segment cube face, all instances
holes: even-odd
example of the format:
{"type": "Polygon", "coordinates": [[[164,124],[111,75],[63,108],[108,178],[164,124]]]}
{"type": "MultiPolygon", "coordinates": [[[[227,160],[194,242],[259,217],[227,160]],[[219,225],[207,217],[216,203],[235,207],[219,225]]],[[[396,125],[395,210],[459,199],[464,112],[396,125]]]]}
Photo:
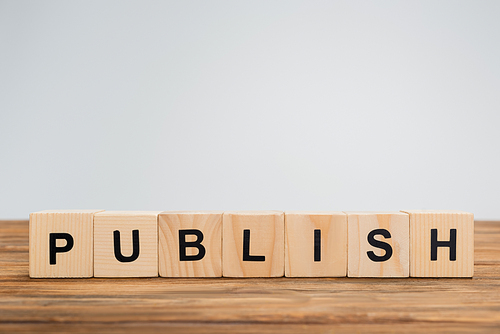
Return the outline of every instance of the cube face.
{"type": "Polygon", "coordinates": [[[65,210],[63,211],[43,211],[30,214],[29,233],[29,273],[31,278],[66,277],[93,277],[93,218],[94,214],[103,210],[65,210]]]}
{"type": "Polygon", "coordinates": [[[191,212],[173,211],[171,212],[162,212],[159,216],[159,274],[163,277],[222,277],[222,216],[223,212],[191,212]]]}
{"type": "Polygon", "coordinates": [[[158,223],[157,221],[159,212],[137,211],[109,211],[96,214],[94,217],[94,277],[154,277],[158,276],[158,223]]]}
{"type": "Polygon", "coordinates": [[[409,217],[406,213],[390,212],[380,213],[348,212],[348,277],[409,277],[409,217]]]}
{"type": "Polygon", "coordinates": [[[474,218],[472,213],[456,211],[418,211],[403,211],[409,214],[410,218],[410,277],[472,277],[474,272],[474,218]]]}
{"type": "Polygon", "coordinates": [[[284,274],[284,216],[283,212],[277,211],[257,211],[253,212],[225,212],[223,216],[223,276],[228,277],[282,277],[284,274]]]}
{"type": "Polygon", "coordinates": [[[347,215],[342,212],[285,212],[285,276],[290,277],[345,277],[347,269],[347,215]]]}

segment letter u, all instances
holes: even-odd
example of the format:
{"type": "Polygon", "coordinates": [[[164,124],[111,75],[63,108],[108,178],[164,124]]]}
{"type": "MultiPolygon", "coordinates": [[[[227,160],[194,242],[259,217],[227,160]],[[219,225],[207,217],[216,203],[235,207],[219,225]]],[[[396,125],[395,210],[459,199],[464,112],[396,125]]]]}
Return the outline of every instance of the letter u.
{"type": "Polygon", "coordinates": [[[139,230],[133,230],[132,233],[133,252],[131,256],[126,256],[122,255],[121,251],[120,232],[116,229],[113,233],[114,241],[114,254],[116,259],[120,262],[126,263],[135,261],[139,256],[140,251],[139,234],[139,230]]]}

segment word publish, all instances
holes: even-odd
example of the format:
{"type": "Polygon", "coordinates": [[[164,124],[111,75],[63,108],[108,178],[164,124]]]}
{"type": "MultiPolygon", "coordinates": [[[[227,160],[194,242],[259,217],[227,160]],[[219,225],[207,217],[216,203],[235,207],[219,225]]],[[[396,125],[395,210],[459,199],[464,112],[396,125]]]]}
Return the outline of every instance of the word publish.
{"type": "Polygon", "coordinates": [[[458,211],[344,212],[218,211],[146,211],[67,210],[38,212],[30,214],[29,245],[29,273],[31,278],[109,277],[321,277],[472,277],[474,268],[474,214],[458,211]]]}

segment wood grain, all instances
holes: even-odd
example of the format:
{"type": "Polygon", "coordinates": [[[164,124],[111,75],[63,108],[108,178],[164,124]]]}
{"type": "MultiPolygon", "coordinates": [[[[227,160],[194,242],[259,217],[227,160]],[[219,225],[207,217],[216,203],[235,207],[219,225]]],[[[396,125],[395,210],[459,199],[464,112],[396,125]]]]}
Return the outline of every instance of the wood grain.
{"type": "MultiPolygon", "coordinates": [[[[159,274],[163,277],[222,277],[222,216],[223,212],[199,212],[166,211],[159,214],[159,274]],[[180,261],[179,236],[179,230],[187,230],[190,229],[195,229],[202,232],[203,237],[202,244],[206,253],[202,259],[193,261],[180,261]]],[[[186,255],[195,255],[199,254],[199,250],[194,247],[189,247],[185,249],[186,255]]],[[[193,240],[188,240],[186,235],[186,241],[195,241],[193,240]]]]}
{"type": "Polygon", "coordinates": [[[415,277],[472,277],[474,272],[474,219],[472,213],[456,211],[435,211],[405,210],[410,216],[410,276],[415,277]],[[431,229],[437,229],[437,241],[450,241],[450,229],[456,229],[456,260],[450,261],[450,247],[441,247],[437,248],[437,261],[431,261],[431,229]]]}
{"type": "Polygon", "coordinates": [[[284,276],[284,213],[280,211],[236,211],[234,212],[224,212],[223,217],[223,276],[228,277],[279,277],[284,276]],[[254,256],[264,256],[264,261],[243,261],[244,237],[244,230],[250,230],[249,255],[254,256]]]}
{"type": "Polygon", "coordinates": [[[158,211],[105,211],[94,215],[94,277],[158,277],[158,211]],[[114,244],[114,231],[120,231],[120,253],[125,257],[129,257],[133,255],[133,230],[138,230],[139,250],[138,258],[130,262],[120,262],[115,255],[114,244]]]}
{"type": "Polygon", "coordinates": [[[409,277],[409,217],[406,213],[396,212],[347,212],[348,226],[348,277],[409,277]],[[392,256],[387,260],[380,262],[373,261],[368,257],[368,252],[372,252],[377,256],[382,256],[386,254],[385,250],[372,246],[368,241],[368,236],[370,232],[379,229],[386,229],[390,234],[389,238],[379,235],[375,237],[376,240],[385,242],[391,246],[392,250],[392,256]]]}
{"type": "Polygon", "coordinates": [[[30,279],[28,275],[28,221],[0,221],[0,332],[5,333],[139,333],[256,333],[478,333],[498,333],[500,326],[500,222],[477,221],[475,225],[475,272],[473,278],[413,278],[401,279],[381,278],[274,278],[270,279],[254,278],[189,278],[181,279],[177,278],[71,279],[30,279]]]}
{"type": "MultiPolygon", "coordinates": [[[[30,256],[30,276],[35,278],[50,277],[93,277],[93,215],[101,210],[61,210],[55,211],[47,210],[30,214],[29,242],[30,248],[29,254],[30,256]],[[56,263],[51,265],[49,259],[49,233],[67,233],[72,237],[73,247],[69,251],[56,254],[56,263]]],[[[64,240],[57,240],[56,247],[64,247],[68,242],[64,240]]]]}
{"type": "Polygon", "coordinates": [[[285,277],[345,277],[347,270],[347,217],[345,213],[341,212],[285,212],[285,277]],[[319,231],[319,254],[319,258],[315,259],[315,231],[319,231]]]}

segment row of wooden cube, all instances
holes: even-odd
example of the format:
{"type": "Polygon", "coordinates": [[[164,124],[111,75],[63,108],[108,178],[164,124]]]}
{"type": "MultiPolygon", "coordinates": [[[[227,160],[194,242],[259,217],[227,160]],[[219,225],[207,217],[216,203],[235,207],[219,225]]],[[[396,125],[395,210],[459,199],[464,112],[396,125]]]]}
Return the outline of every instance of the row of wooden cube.
{"type": "Polygon", "coordinates": [[[195,212],[177,211],[151,212],[80,210],[76,211],[43,211],[30,214],[29,265],[30,277],[154,277],[159,275],[163,277],[408,277],[472,277],[474,268],[474,222],[472,214],[458,211],[345,212],[282,212],[278,211],[232,212],[195,212]]]}

